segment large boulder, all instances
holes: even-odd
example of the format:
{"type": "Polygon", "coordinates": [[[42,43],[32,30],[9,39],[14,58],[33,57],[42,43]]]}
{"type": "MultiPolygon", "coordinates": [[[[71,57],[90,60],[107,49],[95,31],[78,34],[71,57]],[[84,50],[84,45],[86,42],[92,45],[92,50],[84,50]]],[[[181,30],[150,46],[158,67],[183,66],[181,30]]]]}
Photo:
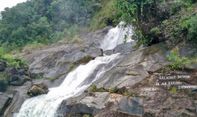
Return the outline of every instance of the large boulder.
{"type": "Polygon", "coordinates": [[[169,64],[169,63],[166,59],[166,54],[170,52],[169,51],[163,44],[159,44],[157,45],[156,45],[146,48],[139,49],[128,54],[124,56],[120,63],[116,66],[104,74],[104,76],[95,82],[95,85],[99,88],[103,87],[108,89],[110,88],[119,87],[117,88],[127,87],[131,87],[143,80],[150,75],[148,74],[155,71],[156,71],[165,66],[169,64]],[[163,46],[163,48],[159,48],[162,46],[163,46]]]}
{"type": "MultiPolygon", "coordinates": [[[[107,92],[98,93],[97,91],[97,93],[93,93],[90,95],[83,96],[79,98],[73,98],[63,102],[59,108],[58,111],[58,113],[68,117],[71,116],[73,116],[77,114],[87,114],[92,115],[98,117],[102,117],[103,115],[103,111],[107,110],[112,112],[114,113],[118,113],[123,115],[127,115],[129,117],[135,117],[133,116],[139,117],[143,115],[143,113],[142,100],[139,98],[131,98],[117,94],[111,94],[107,92]]],[[[114,116],[108,116],[111,117],[116,117],[114,116]]]]}
{"type": "Polygon", "coordinates": [[[33,84],[29,90],[28,90],[27,94],[32,97],[34,96],[38,96],[39,95],[48,93],[48,91],[49,91],[47,86],[46,85],[42,83],[43,84],[33,84]]]}

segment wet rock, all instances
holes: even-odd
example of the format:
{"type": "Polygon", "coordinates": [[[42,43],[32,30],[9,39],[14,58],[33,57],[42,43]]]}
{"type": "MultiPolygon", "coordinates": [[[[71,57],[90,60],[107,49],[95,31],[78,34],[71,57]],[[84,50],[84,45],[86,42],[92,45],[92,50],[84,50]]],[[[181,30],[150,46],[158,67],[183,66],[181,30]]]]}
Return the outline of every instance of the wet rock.
{"type": "Polygon", "coordinates": [[[8,86],[8,84],[6,80],[2,79],[0,79],[0,92],[5,92],[8,86]]]}
{"type": "Polygon", "coordinates": [[[8,83],[9,81],[9,85],[18,86],[22,86],[27,80],[31,80],[30,79],[28,76],[22,75],[23,76],[18,75],[12,75],[14,76],[10,76],[8,83]]]}
{"type": "Polygon", "coordinates": [[[102,40],[103,40],[105,36],[112,27],[110,26],[106,27],[104,29],[98,30],[94,32],[86,33],[84,33],[80,35],[81,39],[85,42],[85,44],[90,46],[91,47],[95,47],[100,48],[100,44],[102,40]]]}
{"type": "Polygon", "coordinates": [[[118,45],[117,46],[117,47],[112,50],[108,50],[104,51],[104,54],[107,55],[115,54],[116,53],[127,54],[133,51],[134,50],[133,46],[134,48],[135,42],[131,42],[129,43],[125,43],[118,45]]]}
{"type": "Polygon", "coordinates": [[[104,55],[103,54],[102,50],[100,48],[94,47],[87,47],[89,48],[85,48],[84,51],[86,54],[94,58],[100,56],[104,55]]]}
{"type": "Polygon", "coordinates": [[[105,52],[104,50],[104,55],[110,55],[114,53],[113,51],[115,50],[106,50],[105,52]]]}
{"type": "Polygon", "coordinates": [[[49,91],[47,86],[46,85],[42,83],[43,84],[33,84],[29,90],[28,90],[27,94],[32,97],[37,96],[39,95],[48,93],[48,91],[49,91]]]}
{"type": "Polygon", "coordinates": [[[133,47],[135,46],[135,42],[134,41],[132,42],[126,43],[118,45],[114,50],[114,54],[115,53],[127,54],[133,51],[135,49],[133,47]]]}

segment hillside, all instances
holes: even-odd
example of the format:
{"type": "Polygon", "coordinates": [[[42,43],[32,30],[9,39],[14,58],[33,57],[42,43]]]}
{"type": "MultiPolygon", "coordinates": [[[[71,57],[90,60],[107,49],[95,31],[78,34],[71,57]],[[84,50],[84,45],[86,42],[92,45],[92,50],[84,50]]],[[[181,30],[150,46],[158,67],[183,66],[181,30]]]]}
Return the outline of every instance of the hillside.
{"type": "Polygon", "coordinates": [[[2,17],[0,20],[0,117],[59,117],[63,116],[68,117],[197,117],[197,111],[197,29],[197,0],[92,0],[30,0],[11,8],[7,8],[1,13],[2,17]]]}

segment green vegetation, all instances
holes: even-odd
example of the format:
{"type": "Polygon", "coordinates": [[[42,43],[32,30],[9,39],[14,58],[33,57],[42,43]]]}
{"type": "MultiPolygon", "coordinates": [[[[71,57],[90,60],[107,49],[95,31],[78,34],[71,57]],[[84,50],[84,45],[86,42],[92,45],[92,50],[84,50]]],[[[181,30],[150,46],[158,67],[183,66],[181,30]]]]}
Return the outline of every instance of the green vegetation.
{"type": "Polygon", "coordinates": [[[163,0],[110,0],[105,2],[105,4],[94,17],[91,25],[93,30],[109,25],[115,25],[121,21],[124,21],[131,24],[135,27],[135,33],[132,38],[138,40],[138,44],[151,45],[162,41],[169,40],[173,46],[182,41],[191,42],[192,44],[196,44],[196,30],[197,26],[196,5],[196,0],[169,0],[171,1],[163,0]]]}
{"type": "Polygon", "coordinates": [[[17,68],[24,67],[27,65],[25,61],[21,59],[19,59],[15,57],[11,54],[5,53],[7,52],[3,49],[5,48],[0,47],[0,61],[4,61],[7,62],[8,66],[17,68]]]}
{"type": "Polygon", "coordinates": [[[90,92],[108,92],[108,90],[104,88],[97,88],[97,86],[93,84],[93,85],[90,86],[90,92]]]}
{"type": "Polygon", "coordinates": [[[88,23],[96,10],[100,9],[100,1],[94,0],[33,0],[23,3],[19,4],[12,8],[7,8],[1,12],[2,16],[2,19],[0,19],[0,38],[1,46],[5,47],[9,47],[11,50],[16,48],[25,46],[26,44],[33,43],[44,43],[46,44],[51,42],[55,42],[60,39],[66,36],[71,36],[75,34],[80,28],[80,27],[84,27],[88,25],[88,23]]]}
{"type": "Polygon", "coordinates": [[[183,31],[185,31],[186,38],[187,40],[192,42],[193,44],[197,44],[197,30],[196,32],[197,28],[197,14],[196,14],[194,15],[193,15],[187,19],[182,21],[182,25],[181,26],[183,31]]]}
{"type": "Polygon", "coordinates": [[[90,29],[93,30],[99,29],[109,25],[115,25],[119,23],[119,21],[117,17],[116,1],[118,0],[102,0],[102,5],[101,9],[96,12],[91,21],[90,25],[90,29]]]}
{"type": "Polygon", "coordinates": [[[97,88],[97,86],[93,84],[92,86],[91,84],[89,91],[92,92],[106,92],[120,94],[126,96],[133,96],[137,95],[133,93],[128,91],[129,90],[124,87],[122,88],[112,87],[108,89],[107,89],[103,87],[99,88],[97,88]]]}
{"type": "Polygon", "coordinates": [[[173,44],[176,44],[182,41],[192,42],[190,43],[196,44],[196,40],[197,35],[196,31],[197,27],[196,0],[170,0],[172,1],[164,0],[33,0],[23,3],[19,4],[12,8],[6,8],[2,13],[2,19],[0,19],[0,43],[2,47],[8,48],[11,50],[22,47],[26,45],[31,45],[32,43],[41,45],[50,43],[55,42],[60,39],[65,38],[68,40],[74,38],[77,33],[83,30],[89,29],[94,30],[102,28],[109,25],[113,26],[117,24],[121,21],[125,21],[126,23],[131,24],[135,27],[135,33],[133,38],[137,40],[139,44],[150,45],[163,41],[168,40],[173,44]]]}
{"type": "Polygon", "coordinates": [[[171,87],[169,90],[170,93],[172,94],[176,94],[177,92],[177,88],[175,87],[171,87]]]}
{"type": "Polygon", "coordinates": [[[148,46],[162,41],[169,40],[172,45],[176,45],[178,43],[182,41],[190,42],[193,44],[197,43],[196,39],[197,35],[196,31],[197,27],[196,0],[127,0],[32,0],[24,3],[19,4],[12,8],[6,8],[2,13],[2,19],[0,19],[0,45],[10,50],[23,47],[31,46],[32,48],[38,46],[51,43],[56,42],[60,39],[66,38],[66,42],[76,37],[77,33],[81,31],[89,29],[92,30],[96,30],[102,28],[106,26],[113,26],[117,25],[121,21],[125,21],[125,22],[134,26],[135,33],[132,38],[138,40],[139,45],[142,44],[148,46]]]}
{"type": "Polygon", "coordinates": [[[179,51],[178,53],[178,49],[176,49],[172,51],[167,57],[168,61],[172,63],[169,65],[170,69],[174,70],[183,69],[184,69],[185,66],[189,64],[195,63],[196,65],[197,61],[196,57],[192,58],[184,57],[180,56],[179,51]]]}

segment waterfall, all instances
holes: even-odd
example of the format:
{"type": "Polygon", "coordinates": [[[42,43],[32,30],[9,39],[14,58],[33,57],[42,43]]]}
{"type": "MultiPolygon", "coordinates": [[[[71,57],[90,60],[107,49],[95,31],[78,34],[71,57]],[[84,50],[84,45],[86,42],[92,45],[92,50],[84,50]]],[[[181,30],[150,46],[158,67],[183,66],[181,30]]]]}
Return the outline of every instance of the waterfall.
{"type": "MultiPolygon", "coordinates": [[[[44,95],[39,96],[28,99],[24,102],[19,112],[16,116],[17,117],[54,117],[58,116],[56,113],[57,110],[62,101],[72,97],[80,95],[85,90],[93,83],[98,79],[106,72],[108,71],[116,65],[120,59],[121,56],[118,52],[117,54],[113,54],[109,56],[98,57],[91,61],[85,65],[81,65],[73,71],[69,73],[63,82],[59,87],[49,89],[49,93],[44,95]]],[[[123,43],[125,38],[124,38],[123,34],[127,33],[124,31],[128,31],[132,28],[127,27],[125,28],[119,26],[122,24],[118,24],[120,25],[110,30],[108,34],[106,36],[104,40],[101,44],[102,49],[106,50],[115,48],[117,45],[123,43]],[[102,43],[104,44],[103,46],[102,43]]]]}
{"type": "Polygon", "coordinates": [[[131,38],[133,34],[133,27],[131,25],[127,25],[123,22],[121,22],[114,28],[110,29],[108,33],[104,38],[104,39],[101,43],[101,47],[104,51],[107,50],[111,50],[115,48],[116,46],[121,44],[130,42],[135,41],[131,39],[133,38],[131,38]]]}

